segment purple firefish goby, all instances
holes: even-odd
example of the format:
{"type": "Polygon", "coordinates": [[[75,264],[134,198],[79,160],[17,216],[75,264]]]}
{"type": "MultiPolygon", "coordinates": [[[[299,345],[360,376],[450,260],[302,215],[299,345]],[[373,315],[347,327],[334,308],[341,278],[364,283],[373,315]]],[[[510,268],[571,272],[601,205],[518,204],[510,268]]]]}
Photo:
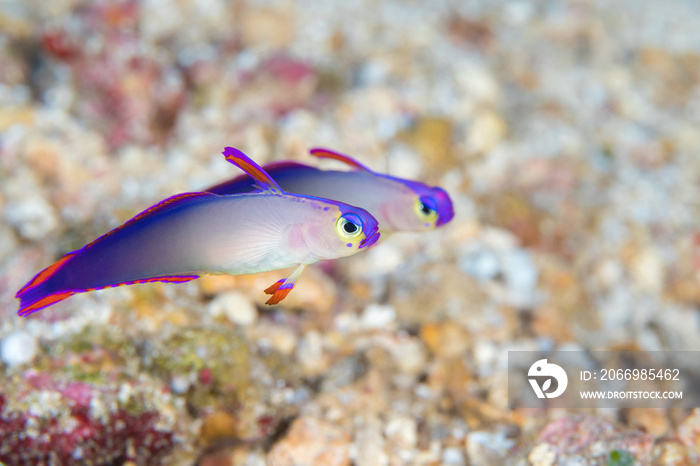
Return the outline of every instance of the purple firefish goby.
{"type": "Polygon", "coordinates": [[[120,226],[80,249],[66,255],[34,277],[15,295],[20,301],[19,316],[25,316],[78,293],[116,286],[148,282],[164,282],[179,283],[195,279],[204,274],[249,274],[297,266],[293,273],[264,290],[271,296],[266,304],[277,304],[290,292],[307,264],[351,255],[375,243],[379,236],[377,220],[363,209],[332,200],[287,193],[260,167],[239,150],[227,147],[223,152],[227,160],[245,171],[254,180],[255,188],[247,194],[223,195],[208,193],[187,193],[174,196],[151,207],[120,226]]]}
{"type": "MultiPolygon", "coordinates": [[[[310,150],[311,154],[320,158],[329,158],[341,161],[353,167],[353,171],[343,171],[321,170],[311,166],[291,161],[274,162],[263,167],[268,174],[287,192],[332,199],[364,208],[377,219],[383,232],[392,231],[424,231],[446,224],[454,217],[452,201],[446,191],[439,187],[431,187],[422,183],[375,172],[348,156],[326,149],[316,148],[310,150]]],[[[254,181],[243,175],[209,188],[204,191],[220,194],[232,194],[249,192],[255,189],[254,181]]]]}

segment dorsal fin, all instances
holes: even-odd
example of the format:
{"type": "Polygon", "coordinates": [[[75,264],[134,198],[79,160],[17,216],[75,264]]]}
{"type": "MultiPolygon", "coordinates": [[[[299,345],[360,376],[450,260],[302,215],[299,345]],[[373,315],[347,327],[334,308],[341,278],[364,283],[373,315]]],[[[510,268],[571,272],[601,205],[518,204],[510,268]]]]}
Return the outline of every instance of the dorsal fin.
{"type": "Polygon", "coordinates": [[[321,158],[325,158],[334,159],[340,161],[357,169],[372,172],[372,170],[363,164],[347,155],[323,148],[312,148],[309,152],[316,157],[321,158]]]}
{"type": "Polygon", "coordinates": [[[225,156],[226,160],[235,165],[244,171],[249,175],[256,180],[256,183],[261,190],[271,193],[280,194],[284,193],[280,186],[256,163],[241,151],[235,148],[230,147],[226,147],[222,153],[225,156]]]}
{"type": "MultiPolygon", "coordinates": [[[[257,187],[256,181],[246,173],[244,173],[236,177],[213,186],[206,189],[203,191],[221,195],[228,195],[254,192],[257,187]]],[[[294,176],[295,173],[311,171],[321,171],[314,167],[291,161],[280,161],[278,162],[273,162],[262,167],[267,174],[284,184],[283,179],[290,176],[294,176]]]]}

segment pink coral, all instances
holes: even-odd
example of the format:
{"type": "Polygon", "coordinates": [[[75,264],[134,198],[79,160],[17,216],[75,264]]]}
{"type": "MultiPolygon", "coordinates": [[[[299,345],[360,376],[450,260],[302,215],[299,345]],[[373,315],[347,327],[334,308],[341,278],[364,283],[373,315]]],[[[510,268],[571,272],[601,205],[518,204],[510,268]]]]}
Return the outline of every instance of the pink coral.
{"type": "Polygon", "coordinates": [[[184,81],[180,79],[174,63],[162,63],[139,48],[140,40],[137,26],[138,4],[133,1],[103,1],[75,9],[73,15],[77,20],[73,29],[49,29],[43,32],[40,41],[46,54],[67,64],[80,91],[74,110],[104,134],[109,147],[114,149],[130,143],[162,143],[174,125],[178,114],[185,101],[184,81]],[[88,49],[82,45],[89,42],[95,45],[88,49]]]}
{"type": "Polygon", "coordinates": [[[31,371],[26,378],[28,389],[21,398],[39,397],[45,393],[54,393],[70,401],[61,403],[61,409],[54,409],[32,400],[29,410],[10,409],[5,395],[0,395],[0,461],[10,464],[73,464],[77,461],[93,464],[120,464],[130,460],[140,464],[160,464],[176,444],[175,433],[159,428],[160,414],[151,410],[138,410],[119,407],[98,416],[91,412],[93,402],[98,398],[103,399],[116,396],[114,391],[97,387],[82,382],[56,383],[48,374],[31,371]]]}

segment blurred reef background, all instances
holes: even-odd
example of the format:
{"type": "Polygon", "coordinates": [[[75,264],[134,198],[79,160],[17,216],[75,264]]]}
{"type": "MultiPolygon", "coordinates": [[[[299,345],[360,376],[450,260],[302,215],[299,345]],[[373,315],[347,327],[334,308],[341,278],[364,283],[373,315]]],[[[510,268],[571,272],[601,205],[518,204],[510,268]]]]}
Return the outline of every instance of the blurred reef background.
{"type": "Polygon", "coordinates": [[[633,464],[696,465],[700,457],[700,412],[680,409],[532,410],[507,408],[507,351],[544,349],[635,350],[700,350],[700,3],[690,0],[247,1],[202,0],[1,1],[0,2],[0,369],[0,458],[8,464],[52,464],[347,465],[633,464]],[[240,173],[219,154],[225,145],[239,147],[259,163],[288,158],[315,164],[307,149],[320,145],[350,154],[376,170],[445,187],[455,202],[456,217],[449,225],[428,234],[388,234],[367,253],[310,268],[280,307],[265,307],[263,289],[284,275],[284,271],[245,277],[210,276],[182,285],[136,285],[75,296],[28,319],[17,318],[15,292],[41,269],[171,194],[200,190],[240,173]]]}

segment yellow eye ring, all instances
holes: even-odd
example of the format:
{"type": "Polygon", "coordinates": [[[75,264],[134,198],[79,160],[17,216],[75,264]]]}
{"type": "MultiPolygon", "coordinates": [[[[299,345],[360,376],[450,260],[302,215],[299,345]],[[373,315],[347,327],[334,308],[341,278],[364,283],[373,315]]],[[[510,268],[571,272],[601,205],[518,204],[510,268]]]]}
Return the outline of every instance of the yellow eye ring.
{"type": "Polygon", "coordinates": [[[423,197],[418,199],[417,198],[414,205],[414,209],[419,218],[424,221],[432,223],[436,221],[438,216],[437,207],[432,199],[423,197]]]}
{"type": "Polygon", "coordinates": [[[336,225],[337,230],[341,237],[352,239],[359,237],[363,233],[362,228],[362,221],[356,214],[348,213],[338,218],[336,225]]]}

